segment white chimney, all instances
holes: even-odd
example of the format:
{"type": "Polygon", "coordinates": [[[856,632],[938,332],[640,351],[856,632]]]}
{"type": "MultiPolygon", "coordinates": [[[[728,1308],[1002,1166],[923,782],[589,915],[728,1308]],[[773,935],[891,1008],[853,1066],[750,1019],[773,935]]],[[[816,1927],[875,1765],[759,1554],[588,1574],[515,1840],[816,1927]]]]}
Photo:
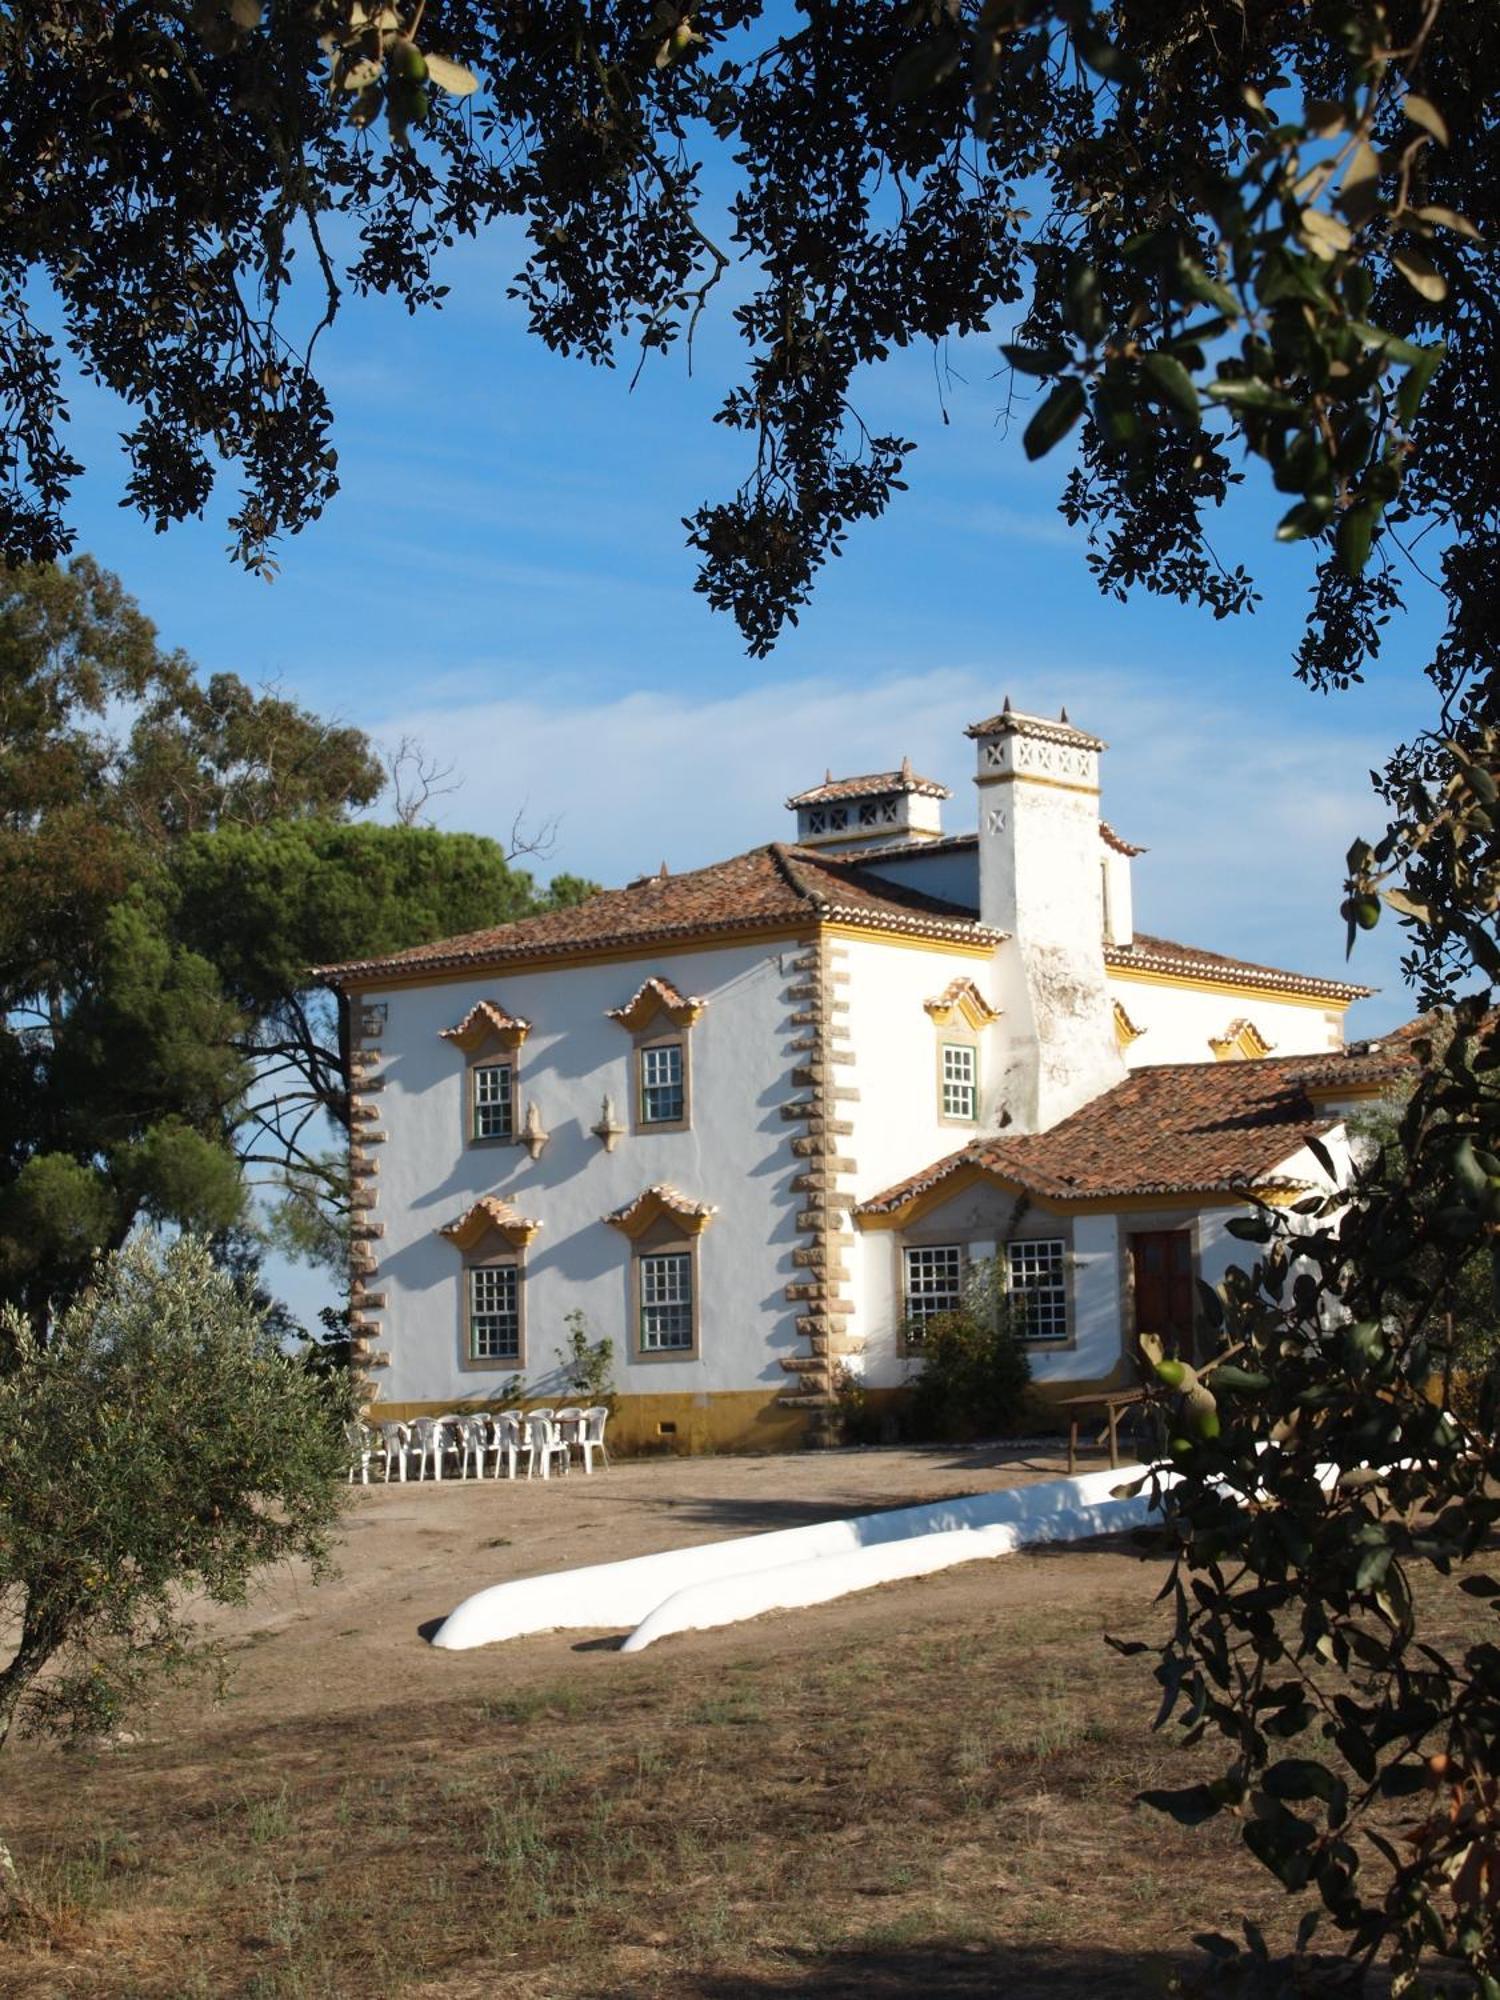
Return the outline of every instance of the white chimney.
{"type": "Polygon", "coordinates": [[[1017,1132],[1046,1130],[1124,1078],[1126,1070],[1118,1044],[1103,955],[1105,912],[1099,809],[1099,758],[1106,745],[1068,723],[1019,714],[1007,702],[1001,713],[967,730],[977,744],[979,804],[979,915],[982,923],[1010,934],[997,960],[1007,1055],[1002,1098],[1017,1132]]]}

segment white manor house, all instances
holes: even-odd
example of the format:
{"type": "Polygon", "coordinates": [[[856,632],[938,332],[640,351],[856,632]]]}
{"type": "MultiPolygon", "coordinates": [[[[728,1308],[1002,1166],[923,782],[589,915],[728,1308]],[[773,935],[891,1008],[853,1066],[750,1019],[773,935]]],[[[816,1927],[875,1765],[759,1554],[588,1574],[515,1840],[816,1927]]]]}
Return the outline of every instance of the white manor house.
{"type": "Polygon", "coordinates": [[[1224,1228],[1249,1195],[1285,1201],[1325,1182],[1309,1138],[1343,1159],[1345,1111],[1389,1085],[1393,1051],[1344,1043],[1344,1013],[1366,988],[1241,961],[1134,930],[1131,847],[1099,817],[1101,741],[1068,723],[1011,711],[974,724],[978,831],[943,833],[944,788],[909,769],[827,781],[790,799],[796,834],[701,870],[648,877],[566,909],[321,972],[346,1004],[353,1093],[356,1347],[384,1417],[493,1403],[519,1375],[530,1398],[556,1400],[566,1313],[614,1340],[620,1442],[688,1450],[783,1448],[820,1429],[846,1367],[879,1407],[918,1367],[922,1319],[956,1302],[968,1262],[997,1256],[1023,1311],[1033,1376],[1042,1393],[1074,1394],[1132,1380],[1138,1330],[1192,1346],[1197,1276],[1214,1282],[1242,1249],[1224,1228]]]}

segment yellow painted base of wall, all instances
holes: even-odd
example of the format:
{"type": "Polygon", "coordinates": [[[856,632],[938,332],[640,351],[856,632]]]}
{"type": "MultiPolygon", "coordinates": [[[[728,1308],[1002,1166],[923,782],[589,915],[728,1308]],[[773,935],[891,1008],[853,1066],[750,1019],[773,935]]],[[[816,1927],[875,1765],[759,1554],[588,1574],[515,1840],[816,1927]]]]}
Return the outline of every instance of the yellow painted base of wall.
{"type": "MultiPolygon", "coordinates": [[[[717,1453],[770,1454],[804,1449],[813,1441],[815,1427],[808,1412],[782,1407],[773,1394],[757,1391],[692,1394],[616,1395],[606,1437],[610,1451],[621,1456],[698,1455],[717,1453]]],[[[1109,1377],[1032,1384],[1033,1413],[1022,1421],[1023,1430],[1065,1428],[1070,1413],[1054,1407],[1062,1398],[1087,1395],[1133,1385],[1137,1377],[1129,1361],[1123,1361],[1109,1377]]],[[[375,1403],[366,1412],[371,1421],[402,1421],[463,1410],[478,1414],[500,1409],[499,1401],[477,1398],[446,1403],[375,1403]]],[[[903,1388],[873,1388],[865,1391],[866,1420],[891,1418],[897,1427],[910,1392],[903,1388]]]]}
{"type": "MultiPolygon", "coordinates": [[[[1058,1407],[1065,1398],[1088,1396],[1136,1386],[1140,1377],[1130,1362],[1124,1360],[1107,1376],[1030,1384],[1028,1405],[1015,1427],[1015,1435],[1065,1433],[1074,1412],[1058,1407]]],[[[871,1388],[864,1391],[865,1430],[867,1434],[889,1421],[899,1434],[905,1432],[904,1416],[911,1390],[904,1388],[871,1388]]]]}
{"type": "MultiPolygon", "coordinates": [[[[757,1391],[692,1394],[616,1395],[606,1437],[609,1450],[621,1456],[700,1455],[721,1452],[760,1454],[798,1450],[807,1444],[811,1428],[807,1412],[782,1407],[771,1393],[757,1391]]],[[[499,1401],[476,1399],[445,1403],[376,1403],[367,1410],[369,1420],[405,1422],[420,1416],[439,1416],[458,1410],[480,1414],[501,1408],[499,1401]]]]}

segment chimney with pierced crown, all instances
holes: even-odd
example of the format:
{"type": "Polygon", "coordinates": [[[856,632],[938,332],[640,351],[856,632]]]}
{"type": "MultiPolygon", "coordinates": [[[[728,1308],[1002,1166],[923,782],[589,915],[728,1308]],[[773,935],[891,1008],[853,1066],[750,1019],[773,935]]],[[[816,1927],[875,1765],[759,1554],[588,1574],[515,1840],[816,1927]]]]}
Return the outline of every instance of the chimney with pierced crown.
{"type": "Polygon", "coordinates": [[[1000,713],[968,729],[977,746],[979,915],[981,922],[1009,934],[999,953],[999,1003],[1006,1017],[1010,1070],[1004,1100],[1017,1131],[1047,1129],[1124,1077],[1103,953],[1104,922],[1099,805],[1099,759],[1107,745],[1061,718],[1055,721],[1016,712],[1008,697],[1000,713]]]}

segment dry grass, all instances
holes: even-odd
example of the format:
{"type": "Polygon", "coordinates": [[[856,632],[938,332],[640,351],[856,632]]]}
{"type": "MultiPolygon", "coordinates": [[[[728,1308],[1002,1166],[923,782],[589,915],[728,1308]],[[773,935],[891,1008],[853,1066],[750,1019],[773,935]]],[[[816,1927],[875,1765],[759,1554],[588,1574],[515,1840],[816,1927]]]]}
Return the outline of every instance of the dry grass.
{"type": "MultiPolygon", "coordinates": [[[[974,1565],[622,1656],[606,1640],[554,1634],[460,1654],[433,1650],[418,1635],[479,1582],[1049,1475],[1045,1458],[900,1452],[627,1465],[589,1481],[373,1489],[356,1497],[340,1578],[315,1590],[294,1573],[215,1626],[237,1663],[229,1700],[217,1709],[178,1690],[135,1724],[139,1737],[106,1750],[6,1749],[0,1820],[47,1922],[0,1943],[0,2000],[361,2000],[375,1994],[407,2000],[790,2000],[921,2000],[1155,1995],[1174,1963],[1193,1964],[1192,1933],[1259,1918],[1274,1946],[1287,1943],[1299,1910],[1244,1853],[1228,1820],[1189,1832],[1130,1803],[1142,1787],[1190,1782],[1213,1762],[1150,1732],[1156,1693],[1146,1663],[1109,1653],[1102,1636],[1150,1633],[1161,1569],[1115,1544],[1078,1545],[974,1565]]],[[[1442,1609],[1429,1634],[1444,1642],[1449,1612],[1471,1630],[1489,1614],[1466,1597],[1442,1609]]]]}
{"type": "Polygon", "coordinates": [[[1276,1923],[1279,1901],[1220,1826],[1186,1832],[1130,1805],[1139,1786],[1187,1778],[1190,1759],[1150,1733],[1151,1687],[1139,1667],[1106,1653],[1099,1634],[1146,1627],[1150,1578],[1138,1590],[1081,1606],[987,1612],[978,1593],[925,1629],[922,1586],[898,1586],[912,1610],[882,1632],[759,1651],[722,1640],[711,1661],[674,1646],[535,1681],[499,1696],[402,1703],[392,1687],[354,1731],[338,1716],[248,1724],[221,1712],[125,1748],[50,1760],[51,1781],[6,1808],[21,1858],[52,1930],[12,1941],[0,1963],[0,1993],[21,1996],[243,1996],[245,2000],[332,2000],[360,1994],[590,1996],[912,1995],[1142,1993],[1160,1990],[1163,1952],[1184,1949],[1193,1930],[1234,1925],[1247,1906],[1276,1923]]]}

